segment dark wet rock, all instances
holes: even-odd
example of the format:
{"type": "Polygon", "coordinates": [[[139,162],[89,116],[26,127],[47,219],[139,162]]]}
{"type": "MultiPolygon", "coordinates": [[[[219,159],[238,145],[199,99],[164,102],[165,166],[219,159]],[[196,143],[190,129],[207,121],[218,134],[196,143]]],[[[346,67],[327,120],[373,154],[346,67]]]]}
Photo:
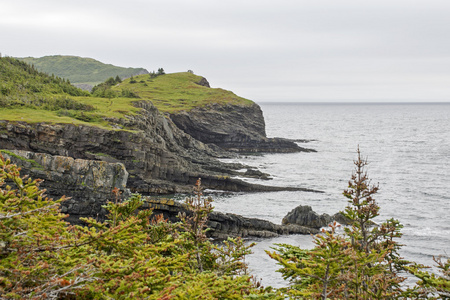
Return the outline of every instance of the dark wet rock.
{"type": "Polygon", "coordinates": [[[206,144],[213,144],[228,151],[244,153],[273,152],[283,153],[298,152],[315,152],[315,150],[300,147],[293,141],[287,139],[277,138],[267,138],[265,130],[265,124],[262,112],[259,106],[255,102],[248,105],[218,104],[212,104],[206,107],[201,107],[195,108],[189,111],[182,111],[170,114],[170,119],[181,129],[196,139],[206,144]]]}
{"type": "Polygon", "coordinates": [[[210,85],[206,78],[202,77],[202,79],[197,83],[198,85],[210,88],[210,85]]]}
{"type": "Polygon", "coordinates": [[[265,180],[273,179],[271,177],[270,179],[270,174],[264,173],[258,170],[254,169],[247,169],[247,171],[243,174],[247,177],[255,178],[265,180]]]}
{"type": "MultiPolygon", "coordinates": [[[[213,211],[208,218],[208,228],[209,226],[208,236],[219,239],[225,239],[228,237],[259,237],[264,238],[273,237],[284,234],[314,234],[320,232],[315,228],[311,228],[294,224],[284,225],[275,224],[269,221],[255,218],[249,218],[234,214],[213,211]]],[[[154,215],[161,214],[167,219],[173,222],[179,221],[178,214],[180,212],[188,213],[184,204],[173,200],[165,199],[147,199],[146,207],[154,209],[154,215]]]]}
{"type": "Polygon", "coordinates": [[[314,228],[318,229],[326,226],[332,222],[335,221],[339,222],[340,224],[347,225],[349,221],[340,213],[336,213],[335,215],[331,216],[325,213],[321,215],[318,214],[312,210],[311,206],[304,206],[300,205],[291,211],[283,218],[282,223],[284,225],[292,224],[314,228]]]}

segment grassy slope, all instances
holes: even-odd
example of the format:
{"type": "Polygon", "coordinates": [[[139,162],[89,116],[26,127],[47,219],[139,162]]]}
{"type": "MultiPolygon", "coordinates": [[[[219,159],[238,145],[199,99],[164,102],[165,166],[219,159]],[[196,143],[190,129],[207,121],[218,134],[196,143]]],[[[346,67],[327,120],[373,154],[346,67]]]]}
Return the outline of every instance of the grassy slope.
{"type": "Polygon", "coordinates": [[[149,75],[134,76],[135,84],[129,78],[112,89],[119,91],[125,89],[130,90],[139,95],[140,99],[119,97],[110,99],[106,98],[92,97],[86,92],[76,88],[60,78],[56,78],[35,70],[28,65],[12,58],[0,58],[0,120],[57,123],[67,123],[91,125],[112,129],[111,125],[104,119],[117,118],[124,118],[128,115],[134,115],[140,110],[133,106],[133,102],[141,100],[151,100],[161,112],[168,113],[200,107],[215,103],[223,104],[252,105],[252,101],[237,96],[233,93],[222,89],[205,87],[196,84],[203,78],[187,72],[162,75],[151,79],[149,75]]]}
{"type": "Polygon", "coordinates": [[[210,88],[197,84],[203,77],[186,72],[162,75],[152,79],[149,75],[142,75],[134,77],[135,83],[130,83],[130,78],[113,88],[116,90],[129,89],[138,95],[143,99],[150,99],[156,107],[163,113],[171,113],[183,110],[188,111],[196,107],[202,107],[213,103],[226,104],[231,104],[247,106],[252,105],[252,101],[235,95],[233,92],[218,88],[210,88]]]}
{"type": "Polygon", "coordinates": [[[35,70],[23,62],[8,57],[0,59],[0,120],[35,122],[60,123],[87,124],[108,128],[112,127],[103,118],[122,118],[127,114],[134,114],[139,110],[131,104],[137,99],[125,98],[117,98],[111,99],[91,97],[89,93],[76,88],[60,78],[56,78],[35,70]],[[67,104],[73,106],[68,108],[67,104]]]}
{"type": "Polygon", "coordinates": [[[39,58],[28,57],[19,59],[35,66],[40,71],[60,77],[68,79],[74,84],[84,84],[95,85],[103,82],[110,77],[114,77],[117,75],[122,78],[126,78],[140,73],[141,72],[148,72],[143,68],[128,68],[120,67],[109,64],[105,64],[91,58],[85,58],[74,56],[66,56],[57,55],[53,56],[47,56],[39,58]]]}

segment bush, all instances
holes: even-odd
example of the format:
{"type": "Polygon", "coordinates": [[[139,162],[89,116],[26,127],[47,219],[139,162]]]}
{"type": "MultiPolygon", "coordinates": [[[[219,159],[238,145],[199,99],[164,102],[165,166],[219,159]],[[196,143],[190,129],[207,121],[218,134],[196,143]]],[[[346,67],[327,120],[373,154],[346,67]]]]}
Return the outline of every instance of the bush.
{"type": "Polygon", "coordinates": [[[355,164],[355,171],[349,182],[348,189],[344,191],[344,196],[348,198],[348,205],[342,214],[350,220],[350,226],[344,228],[344,235],[336,234],[337,224],[332,224],[329,231],[324,231],[314,237],[315,248],[308,250],[289,245],[278,245],[275,252],[266,252],[283,267],[279,270],[284,278],[291,280],[291,286],[283,291],[290,297],[300,297],[320,299],[405,299],[422,297],[424,293],[418,288],[409,289],[400,284],[406,279],[399,274],[411,269],[411,263],[403,260],[399,255],[400,244],[396,240],[401,237],[400,231],[402,227],[397,220],[390,219],[378,226],[372,221],[378,214],[380,208],[374,198],[379,186],[371,185],[365,169],[367,161],[362,158],[358,148],[355,164]]]}
{"type": "MultiPolygon", "coordinates": [[[[92,218],[85,218],[86,226],[69,226],[64,220],[65,215],[60,213],[59,205],[65,198],[54,201],[43,197],[43,191],[39,189],[39,181],[20,176],[19,169],[0,155],[0,292],[2,299],[147,299],[240,299],[244,298],[259,299],[282,299],[269,289],[265,290],[258,288],[250,276],[245,274],[246,267],[242,260],[249,247],[239,240],[230,240],[222,246],[213,245],[210,241],[203,239],[204,225],[194,226],[188,222],[170,224],[160,216],[151,218],[152,210],[140,210],[145,200],[140,195],[133,195],[129,200],[122,200],[118,189],[114,190],[115,199],[104,206],[109,212],[107,220],[100,222],[92,218]]],[[[199,220],[201,225],[210,207],[187,201],[192,220],[199,220]]],[[[198,193],[196,199],[203,201],[198,193]]],[[[198,183],[197,192],[201,189],[198,183]]]]}

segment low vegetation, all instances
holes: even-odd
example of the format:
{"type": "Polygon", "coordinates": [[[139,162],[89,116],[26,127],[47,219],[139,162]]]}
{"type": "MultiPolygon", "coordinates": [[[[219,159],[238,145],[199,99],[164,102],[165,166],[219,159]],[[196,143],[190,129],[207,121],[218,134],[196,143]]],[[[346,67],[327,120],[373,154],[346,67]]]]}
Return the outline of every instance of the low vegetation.
{"type": "Polygon", "coordinates": [[[207,106],[215,103],[220,104],[229,104],[249,106],[253,104],[253,102],[244,98],[240,97],[229,91],[218,88],[209,88],[199,84],[203,77],[194,74],[189,72],[166,74],[162,76],[141,75],[125,80],[117,86],[113,87],[113,90],[120,91],[127,90],[138,96],[142,99],[149,99],[162,113],[172,113],[180,111],[188,111],[194,108],[207,106]]]}
{"type": "Polygon", "coordinates": [[[111,128],[111,119],[119,119],[136,113],[140,110],[132,105],[136,99],[127,96],[110,98],[93,97],[90,93],[74,87],[68,80],[42,73],[26,63],[10,57],[0,57],[0,108],[2,120],[17,121],[23,121],[31,123],[41,122],[83,124],[111,128]]]}
{"type": "Polygon", "coordinates": [[[252,245],[247,245],[240,239],[230,239],[219,246],[206,239],[206,219],[212,210],[211,199],[203,197],[199,180],[195,188],[195,197],[185,199],[188,213],[180,215],[180,223],[167,223],[162,216],[152,216],[152,211],[140,209],[145,200],[139,194],[123,201],[117,188],[113,191],[114,199],[103,207],[110,213],[104,223],[92,218],[84,218],[86,226],[71,226],[64,221],[65,216],[58,208],[64,197],[57,200],[47,199],[39,188],[40,181],[21,176],[18,168],[0,155],[0,294],[3,299],[371,299],[449,299],[450,288],[449,273],[450,261],[437,260],[441,275],[429,274],[422,266],[403,261],[398,254],[401,225],[391,219],[380,226],[366,226],[379,209],[372,197],[377,188],[368,186],[367,176],[363,173],[364,161],[358,156],[356,173],[344,194],[350,199],[345,215],[354,223],[345,229],[345,234],[336,234],[337,224],[332,224],[329,230],[315,236],[316,247],[308,251],[291,245],[280,245],[276,252],[268,253],[282,265],[281,274],[292,282],[289,287],[276,290],[269,287],[263,288],[248,272],[244,259],[252,245]],[[421,278],[415,288],[404,288],[401,284],[404,278],[400,276],[400,271],[407,271],[421,278]]]}
{"type": "Polygon", "coordinates": [[[137,194],[123,201],[118,190],[114,190],[115,199],[104,206],[110,212],[106,221],[100,222],[92,218],[83,219],[88,226],[69,226],[64,220],[65,215],[60,213],[59,206],[64,198],[54,201],[44,197],[44,191],[39,189],[40,181],[20,176],[18,168],[0,155],[0,294],[2,299],[243,299],[280,299],[276,292],[258,287],[258,283],[248,274],[244,258],[251,248],[238,239],[230,239],[222,245],[215,245],[205,238],[205,225],[207,213],[211,210],[211,202],[202,196],[199,181],[196,187],[196,197],[185,200],[190,214],[182,216],[182,222],[174,224],[166,222],[162,216],[151,217],[152,211],[139,209],[145,201],[137,194]]]}
{"type": "Polygon", "coordinates": [[[0,108],[3,120],[17,121],[84,124],[112,129],[116,119],[126,118],[141,111],[132,104],[137,101],[150,101],[163,113],[169,113],[184,110],[188,111],[196,107],[201,107],[215,103],[226,104],[251,105],[252,101],[237,96],[231,92],[226,90],[209,88],[198,84],[203,78],[190,72],[170,74],[165,74],[163,68],[149,74],[134,76],[124,80],[118,75],[109,78],[104,82],[94,87],[91,93],[84,91],[73,86],[68,80],[38,71],[34,66],[10,57],[0,57],[0,108]]]}
{"type": "Polygon", "coordinates": [[[355,172],[349,182],[348,189],[344,191],[344,196],[348,198],[348,205],[342,214],[350,221],[350,225],[344,228],[343,232],[338,233],[338,223],[330,224],[329,229],[314,237],[314,242],[316,246],[312,249],[302,249],[293,245],[280,244],[275,250],[266,252],[283,267],[279,270],[283,277],[291,282],[290,286],[281,290],[291,299],[446,299],[450,299],[450,258],[446,262],[438,261],[438,268],[443,272],[440,277],[423,270],[426,267],[402,259],[399,254],[401,246],[398,241],[402,236],[401,231],[402,225],[396,220],[390,219],[376,227],[373,219],[379,215],[379,206],[373,197],[378,192],[378,186],[371,185],[365,169],[367,161],[362,159],[358,148],[358,156],[355,162],[355,172]],[[403,283],[407,272],[421,278],[415,287],[406,287],[403,283]]]}
{"type": "Polygon", "coordinates": [[[120,67],[109,64],[105,64],[91,58],[85,58],[74,56],[69,56],[56,55],[52,56],[47,56],[39,58],[28,57],[19,59],[30,65],[34,65],[35,68],[40,71],[51,75],[52,74],[59,77],[68,79],[74,84],[86,84],[92,86],[102,83],[108,78],[112,76],[118,76],[121,78],[127,78],[137,74],[145,73],[148,71],[143,68],[128,68],[120,67]]]}

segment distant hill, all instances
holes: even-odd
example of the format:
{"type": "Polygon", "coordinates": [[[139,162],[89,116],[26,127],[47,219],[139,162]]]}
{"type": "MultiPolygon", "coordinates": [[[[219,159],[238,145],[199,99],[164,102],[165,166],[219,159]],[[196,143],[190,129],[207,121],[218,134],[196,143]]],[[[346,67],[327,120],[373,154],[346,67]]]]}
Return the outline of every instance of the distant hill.
{"type": "Polygon", "coordinates": [[[9,57],[2,57],[0,60],[0,101],[7,101],[3,103],[15,104],[22,103],[18,106],[25,106],[42,102],[44,98],[53,98],[57,95],[62,97],[73,96],[89,96],[89,93],[73,86],[68,80],[54,75],[51,76],[43,72],[38,71],[36,68],[22,61],[9,57]]]}
{"type": "Polygon", "coordinates": [[[105,81],[108,78],[118,76],[123,79],[142,74],[148,74],[147,70],[143,68],[125,68],[103,63],[91,58],[85,58],[74,56],[69,56],[55,55],[53,56],[46,56],[39,58],[27,57],[18,59],[34,66],[37,70],[63,78],[68,79],[73,84],[84,89],[90,90],[94,86],[105,81]]]}

